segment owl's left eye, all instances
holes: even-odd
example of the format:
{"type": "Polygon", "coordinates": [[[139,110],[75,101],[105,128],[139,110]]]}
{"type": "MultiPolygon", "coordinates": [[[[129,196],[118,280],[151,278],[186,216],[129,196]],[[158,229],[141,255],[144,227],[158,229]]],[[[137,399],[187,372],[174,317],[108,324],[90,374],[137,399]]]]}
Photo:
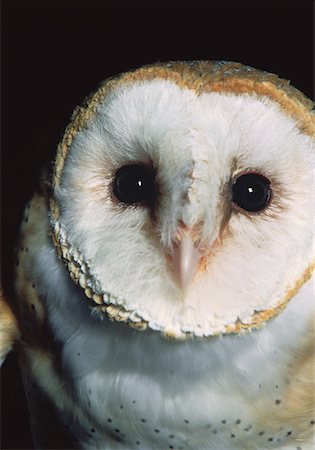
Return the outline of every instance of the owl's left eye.
{"type": "Polygon", "coordinates": [[[142,164],[133,164],[129,165],[123,166],[117,170],[113,183],[113,193],[118,200],[126,204],[133,204],[142,202],[151,203],[155,196],[155,175],[153,169],[142,164]]]}
{"type": "Polygon", "coordinates": [[[233,202],[242,209],[249,212],[257,212],[266,208],[271,200],[271,191],[270,180],[258,173],[250,172],[239,176],[233,185],[232,190],[233,202]]]}

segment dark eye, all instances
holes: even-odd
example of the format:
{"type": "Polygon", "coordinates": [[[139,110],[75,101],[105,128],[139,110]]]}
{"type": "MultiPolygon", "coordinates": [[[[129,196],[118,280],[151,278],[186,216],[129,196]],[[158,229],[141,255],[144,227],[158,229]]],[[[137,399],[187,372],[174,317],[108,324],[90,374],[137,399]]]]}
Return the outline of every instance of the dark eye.
{"type": "Polygon", "coordinates": [[[262,210],[267,207],[270,201],[271,197],[271,191],[270,182],[267,178],[260,174],[256,173],[247,173],[239,176],[233,185],[232,189],[233,197],[233,202],[241,208],[247,211],[252,212],[256,212],[262,210]]]}
{"type": "Polygon", "coordinates": [[[154,199],[155,195],[155,175],[153,169],[141,164],[133,164],[129,165],[123,166],[117,170],[113,184],[113,192],[117,199],[123,203],[130,204],[141,202],[151,203],[154,199]]]}

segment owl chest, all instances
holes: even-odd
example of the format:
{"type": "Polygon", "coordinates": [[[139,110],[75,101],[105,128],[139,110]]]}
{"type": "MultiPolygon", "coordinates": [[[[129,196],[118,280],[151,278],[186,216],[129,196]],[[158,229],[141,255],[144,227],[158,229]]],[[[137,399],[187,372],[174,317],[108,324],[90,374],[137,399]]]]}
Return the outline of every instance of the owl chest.
{"type": "MultiPolygon", "coordinates": [[[[283,448],[289,443],[293,433],[292,429],[281,426],[274,427],[267,418],[267,409],[259,419],[256,413],[263,404],[259,399],[251,405],[236,392],[229,391],[224,394],[219,388],[215,391],[205,384],[197,384],[176,389],[176,373],[173,380],[169,380],[168,386],[160,385],[139,376],[133,377],[129,374],[111,377],[93,374],[75,382],[68,390],[73,392],[72,403],[67,404],[62,391],[56,391],[47,404],[47,398],[39,411],[42,394],[32,399],[34,408],[40,416],[39,421],[33,428],[44,438],[57,435],[67,443],[67,448],[106,449],[137,449],[148,450],[175,449],[200,450],[213,449],[222,450],[226,449],[283,448]],[[46,406],[54,404],[55,414],[46,406]],[[52,419],[53,415],[59,421],[56,425],[52,419]],[[48,420],[44,419],[48,413],[52,416],[48,420]]],[[[39,439],[39,447],[45,448],[39,439]]],[[[32,382],[33,387],[37,384],[32,382]]]]}
{"type": "Polygon", "coordinates": [[[214,390],[205,383],[198,383],[177,388],[176,384],[183,384],[173,373],[169,380],[157,383],[142,376],[132,376],[128,374],[118,377],[111,383],[104,378],[103,382],[96,380],[94,376],[86,380],[88,387],[81,399],[83,408],[93,410],[94,424],[100,424],[90,428],[94,432],[84,441],[87,448],[93,447],[90,441],[99,442],[100,448],[119,448],[116,443],[122,443],[122,448],[163,449],[212,449],[245,448],[244,441],[257,432],[257,424],[249,406],[236,394],[219,392],[214,390]],[[102,393],[100,388],[92,386],[103,386],[102,393]]]}
{"type": "MultiPolygon", "coordinates": [[[[277,409],[281,409],[281,393],[283,385],[274,385],[273,389],[263,383],[267,381],[262,376],[258,381],[258,389],[253,397],[255,386],[247,386],[235,381],[236,376],[229,371],[213,374],[213,377],[203,376],[193,369],[185,375],[182,368],[170,363],[168,370],[158,368],[154,363],[151,371],[149,367],[140,365],[138,369],[127,360],[116,363],[108,361],[106,370],[103,366],[89,372],[89,365],[83,369],[89,373],[82,372],[84,361],[92,355],[85,354],[81,351],[75,353],[76,359],[67,369],[67,375],[57,374],[50,362],[42,360],[42,355],[30,364],[42,368],[33,378],[27,389],[34,392],[34,385],[41,386],[41,394],[31,399],[38,423],[34,425],[42,435],[48,422],[51,428],[54,422],[51,417],[47,421],[42,418],[47,412],[47,404],[51,405],[58,422],[55,427],[64,433],[68,448],[107,449],[187,449],[191,450],[222,449],[283,448],[289,441],[294,431],[290,428],[273,423],[272,418],[277,409]],[[44,392],[46,400],[41,408],[40,402],[44,392]]],[[[46,439],[48,435],[46,430],[44,434],[46,439]]],[[[56,435],[56,431],[51,431],[52,435],[56,435]]]]}

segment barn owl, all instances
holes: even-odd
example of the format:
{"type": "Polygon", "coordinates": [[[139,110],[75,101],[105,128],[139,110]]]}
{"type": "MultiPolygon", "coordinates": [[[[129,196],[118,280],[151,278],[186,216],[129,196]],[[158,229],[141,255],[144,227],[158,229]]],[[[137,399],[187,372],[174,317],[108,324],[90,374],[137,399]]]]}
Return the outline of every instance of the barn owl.
{"type": "Polygon", "coordinates": [[[313,199],[314,171],[313,164],[315,124],[311,101],[282,78],[238,63],[194,61],[161,63],[137,69],[107,80],[75,111],[59,145],[51,174],[43,177],[39,188],[25,209],[16,262],[16,304],[4,314],[1,355],[8,353],[15,338],[30,413],[35,448],[67,448],[118,450],[207,450],[260,449],[309,450],[315,448],[314,437],[314,368],[313,238],[314,212],[313,199]]]}

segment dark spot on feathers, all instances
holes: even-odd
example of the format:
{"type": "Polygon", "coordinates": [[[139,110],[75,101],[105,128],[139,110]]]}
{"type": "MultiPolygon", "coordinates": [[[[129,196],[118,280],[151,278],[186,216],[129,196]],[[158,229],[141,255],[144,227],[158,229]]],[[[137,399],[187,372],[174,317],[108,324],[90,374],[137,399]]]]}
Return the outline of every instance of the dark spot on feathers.
{"type": "Polygon", "coordinates": [[[240,424],[241,422],[240,418],[239,420],[238,418],[235,422],[235,424],[240,424]]]}
{"type": "Polygon", "coordinates": [[[287,436],[291,436],[292,435],[292,431],[288,431],[287,434],[287,436]]]}
{"type": "Polygon", "coordinates": [[[19,265],[19,260],[17,258],[16,263],[17,268],[19,265]]]}
{"type": "Polygon", "coordinates": [[[249,424],[245,429],[244,427],[244,431],[249,432],[252,428],[251,424],[250,426],[249,424]]]}
{"type": "Polygon", "coordinates": [[[34,313],[36,309],[34,304],[31,304],[31,308],[34,313]]]}
{"type": "Polygon", "coordinates": [[[265,434],[265,433],[266,432],[262,431],[257,434],[260,436],[261,436],[265,434]]]}
{"type": "Polygon", "coordinates": [[[270,442],[273,442],[274,438],[273,440],[273,437],[272,437],[268,438],[269,443],[270,442]]]}
{"type": "Polygon", "coordinates": [[[313,420],[309,422],[311,423],[309,424],[314,425],[315,423],[315,421],[313,420]]]}
{"type": "Polygon", "coordinates": [[[137,443],[135,444],[140,445],[140,442],[138,441],[135,442],[137,443]]]}
{"type": "Polygon", "coordinates": [[[171,439],[173,439],[175,436],[172,434],[170,434],[169,437],[171,439]]]}
{"type": "Polygon", "coordinates": [[[184,421],[187,425],[189,422],[189,420],[185,419],[184,421]]]}
{"type": "Polygon", "coordinates": [[[115,429],[116,434],[117,433],[120,433],[120,430],[119,429],[115,429]]]}
{"type": "Polygon", "coordinates": [[[170,449],[174,449],[174,448],[171,444],[169,447],[170,449]]]}
{"type": "Polygon", "coordinates": [[[278,389],[279,387],[279,385],[275,385],[275,388],[278,389]]]}
{"type": "Polygon", "coordinates": [[[213,434],[217,434],[217,430],[215,430],[217,429],[213,430],[213,434]]]}
{"type": "Polygon", "coordinates": [[[82,354],[79,352],[78,351],[77,356],[80,356],[82,354]]]}
{"type": "Polygon", "coordinates": [[[141,422],[146,423],[146,419],[142,418],[141,421],[141,422]]]}
{"type": "Polygon", "coordinates": [[[232,438],[235,438],[235,435],[233,434],[232,433],[230,437],[232,438]]]}
{"type": "Polygon", "coordinates": [[[95,433],[95,429],[93,428],[92,427],[90,431],[93,433],[95,433]]]}
{"type": "Polygon", "coordinates": [[[133,400],[132,403],[135,404],[136,402],[136,400],[133,400]]]}
{"type": "Polygon", "coordinates": [[[226,419],[222,420],[222,424],[226,424],[226,420],[224,420],[226,419]]]}
{"type": "Polygon", "coordinates": [[[281,401],[280,399],[276,399],[275,402],[276,405],[278,405],[282,402],[281,401]]]}
{"type": "Polygon", "coordinates": [[[123,405],[120,405],[120,409],[123,409],[123,405]]]}
{"type": "Polygon", "coordinates": [[[110,419],[109,417],[107,420],[108,423],[111,423],[112,421],[111,417],[110,419]]]}
{"type": "Polygon", "coordinates": [[[156,429],[155,430],[154,429],[155,433],[160,433],[160,430],[156,429]]]}

